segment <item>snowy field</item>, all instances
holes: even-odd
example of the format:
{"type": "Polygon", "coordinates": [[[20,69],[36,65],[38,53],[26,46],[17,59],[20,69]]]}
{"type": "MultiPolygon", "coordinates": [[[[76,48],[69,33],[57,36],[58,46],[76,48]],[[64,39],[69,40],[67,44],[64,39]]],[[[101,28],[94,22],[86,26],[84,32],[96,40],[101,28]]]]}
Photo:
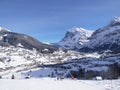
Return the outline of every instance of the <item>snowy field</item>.
{"type": "Polygon", "coordinates": [[[66,79],[59,81],[61,80],[57,80],[54,78],[43,78],[39,79],[13,79],[15,80],[9,79],[1,79],[0,82],[0,90],[120,90],[120,81],[118,80],[112,81],[112,85],[114,86],[111,86],[111,81],[107,80],[103,81],[82,80],[74,80],[66,79]]]}

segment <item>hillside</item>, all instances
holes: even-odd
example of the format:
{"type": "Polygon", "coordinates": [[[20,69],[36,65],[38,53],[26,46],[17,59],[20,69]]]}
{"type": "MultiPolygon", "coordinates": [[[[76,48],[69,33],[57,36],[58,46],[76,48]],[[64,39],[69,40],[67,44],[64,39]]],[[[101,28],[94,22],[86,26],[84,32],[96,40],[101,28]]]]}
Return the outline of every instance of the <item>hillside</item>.
{"type": "Polygon", "coordinates": [[[43,49],[48,49],[48,52],[52,52],[57,49],[57,48],[50,45],[45,44],[37,40],[30,36],[23,34],[13,32],[1,27],[0,28],[0,45],[6,47],[12,46],[17,47],[21,47],[26,49],[33,50],[35,47],[36,50],[41,52],[45,50],[43,49]]]}

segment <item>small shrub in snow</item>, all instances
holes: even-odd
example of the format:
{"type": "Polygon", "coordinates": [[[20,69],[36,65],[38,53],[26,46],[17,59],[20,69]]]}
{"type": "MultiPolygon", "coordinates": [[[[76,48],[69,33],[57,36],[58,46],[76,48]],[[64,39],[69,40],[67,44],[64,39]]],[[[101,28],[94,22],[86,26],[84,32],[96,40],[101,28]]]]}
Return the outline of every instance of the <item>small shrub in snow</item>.
{"type": "Polygon", "coordinates": [[[2,76],[0,74],[0,79],[2,79],[2,76]]]}
{"type": "Polygon", "coordinates": [[[25,79],[30,79],[32,77],[30,76],[26,76],[25,79]]]}
{"type": "Polygon", "coordinates": [[[15,79],[15,76],[13,75],[12,74],[11,79],[15,79]]]}

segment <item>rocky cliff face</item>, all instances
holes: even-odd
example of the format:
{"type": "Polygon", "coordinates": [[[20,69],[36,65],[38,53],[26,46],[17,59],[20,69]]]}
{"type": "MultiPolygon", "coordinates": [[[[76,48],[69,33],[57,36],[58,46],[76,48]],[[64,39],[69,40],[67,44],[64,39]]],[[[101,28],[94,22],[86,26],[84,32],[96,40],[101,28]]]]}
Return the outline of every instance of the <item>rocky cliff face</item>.
{"type": "Polygon", "coordinates": [[[92,32],[93,31],[88,31],[88,30],[81,28],[75,27],[67,31],[67,34],[66,32],[65,37],[57,44],[66,49],[80,49],[82,45],[86,42],[88,42],[88,38],[91,36],[92,32]]]}

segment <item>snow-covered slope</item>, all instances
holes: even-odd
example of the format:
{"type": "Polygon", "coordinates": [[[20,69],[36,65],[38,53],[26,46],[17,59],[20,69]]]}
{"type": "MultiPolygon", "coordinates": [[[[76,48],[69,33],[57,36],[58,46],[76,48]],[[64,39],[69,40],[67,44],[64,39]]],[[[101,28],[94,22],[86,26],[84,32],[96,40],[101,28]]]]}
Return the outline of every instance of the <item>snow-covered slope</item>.
{"type": "MultiPolygon", "coordinates": [[[[120,56],[118,55],[120,54],[111,56],[113,55],[106,56],[100,55],[96,53],[86,54],[88,53],[82,53],[74,51],[69,51],[65,52],[61,50],[57,51],[54,52],[49,54],[45,54],[38,52],[34,49],[35,50],[28,50],[20,47],[16,48],[12,46],[10,47],[0,47],[0,74],[4,79],[4,77],[9,78],[6,76],[11,76],[13,73],[17,79],[19,77],[16,77],[16,73],[22,74],[24,76],[31,75],[33,78],[50,77],[48,76],[52,77],[52,73],[54,73],[53,76],[56,77],[60,74],[63,74],[65,78],[69,78],[70,77],[69,73],[73,73],[73,75],[76,78],[89,79],[95,78],[95,76],[100,75],[101,75],[102,72],[104,78],[108,79],[110,75],[109,76],[108,69],[109,71],[109,66],[115,63],[116,63],[120,64],[120,56]],[[83,76],[78,76],[81,75],[80,73],[77,77],[76,74],[78,73],[79,73],[79,70],[82,70],[83,76]],[[92,74],[89,78],[89,73],[93,73],[92,74]],[[74,72],[76,73],[75,75],[74,73],[74,72]]],[[[114,71],[118,69],[113,68],[114,71]]],[[[111,72],[112,74],[115,72],[111,72]]]]}
{"type": "Polygon", "coordinates": [[[73,29],[68,30],[66,34],[65,33],[65,37],[57,44],[59,45],[66,49],[78,49],[86,42],[88,42],[88,38],[91,36],[92,32],[92,31],[81,28],[75,27],[71,28],[73,29]]]}
{"type": "MultiPolygon", "coordinates": [[[[88,54],[88,55],[86,54],[82,55],[84,54],[79,52],[73,51],[68,51],[66,52],[61,49],[53,52],[54,53],[44,53],[38,52],[35,48],[32,50],[26,49],[22,47],[18,47],[10,46],[8,47],[0,46],[0,72],[14,69],[19,68],[16,70],[24,70],[25,68],[27,69],[32,68],[38,66],[42,64],[49,64],[53,63],[54,64],[58,63],[62,63],[69,60],[79,58],[88,57],[92,57],[96,56],[94,57],[97,58],[100,56],[98,55],[93,55],[91,54],[92,55],[88,54]]],[[[43,50],[46,51],[46,49],[43,50]]]]}
{"type": "Polygon", "coordinates": [[[85,46],[83,46],[82,50],[87,51],[104,51],[108,50],[114,53],[119,53],[120,51],[120,17],[115,17],[109,24],[101,28],[100,28],[94,32],[90,38],[90,41],[85,44],[85,46]]]}
{"type": "Polygon", "coordinates": [[[7,79],[0,80],[0,90],[89,90],[87,89],[91,90],[119,90],[120,88],[118,86],[116,87],[115,88],[116,84],[120,84],[120,82],[116,80],[114,84],[115,86],[114,85],[113,89],[111,89],[109,85],[110,85],[110,81],[103,81],[105,82],[101,81],[84,81],[80,80],[82,81],[78,80],[66,80],[58,81],[53,78],[45,78],[41,79],[33,79],[23,80],[25,79],[19,80],[20,79],[12,80],[5,80],[7,79]]]}

